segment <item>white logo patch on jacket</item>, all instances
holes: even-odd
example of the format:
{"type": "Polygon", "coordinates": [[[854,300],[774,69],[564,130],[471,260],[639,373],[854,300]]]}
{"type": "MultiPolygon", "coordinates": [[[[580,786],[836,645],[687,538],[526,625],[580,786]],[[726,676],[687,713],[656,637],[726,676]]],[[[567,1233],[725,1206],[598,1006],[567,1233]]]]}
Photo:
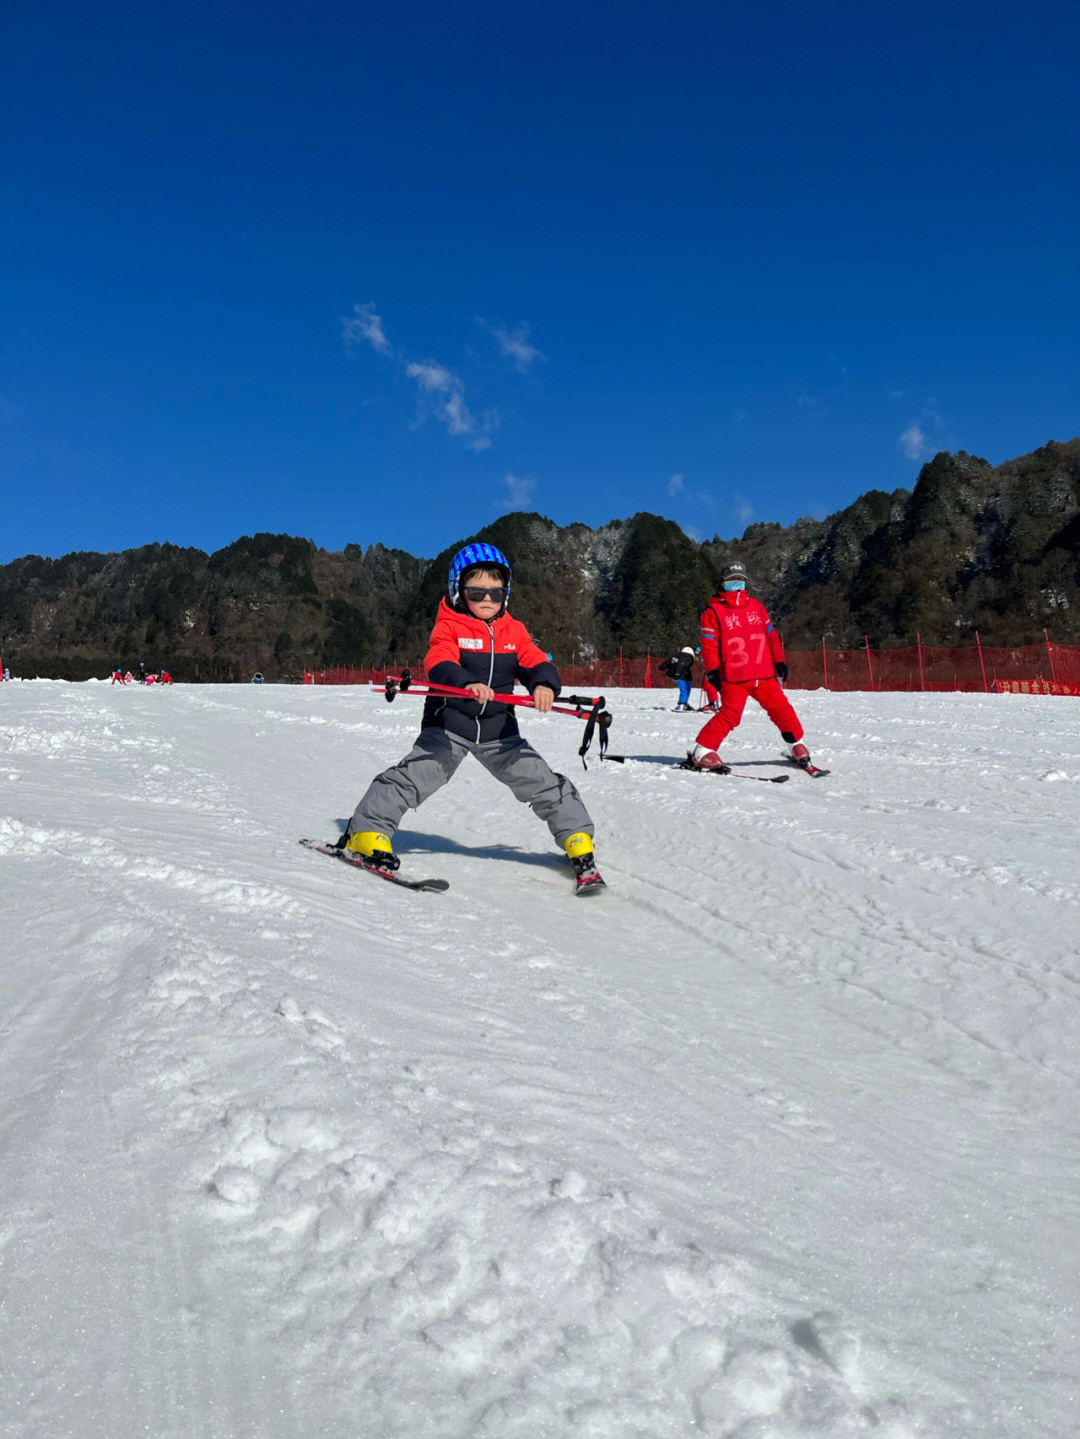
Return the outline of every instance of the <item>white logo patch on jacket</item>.
{"type": "Polygon", "coordinates": [[[484,641],[478,637],[462,637],[458,639],[460,649],[476,650],[480,650],[484,648],[484,641]]]}

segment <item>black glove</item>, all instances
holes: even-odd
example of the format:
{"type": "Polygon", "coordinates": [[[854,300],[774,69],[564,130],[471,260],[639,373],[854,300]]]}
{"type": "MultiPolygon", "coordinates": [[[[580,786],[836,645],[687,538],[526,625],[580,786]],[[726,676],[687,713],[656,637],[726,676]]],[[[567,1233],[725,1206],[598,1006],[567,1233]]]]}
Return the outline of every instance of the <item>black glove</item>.
{"type": "Polygon", "coordinates": [[[788,676],[788,667],[786,662],[776,662],[774,668],[776,677],[782,684],[786,684],[788,676]]]}
{"type": "Polygon", "coordinates": [[[706,678],[711,686],[716,689],[720,689],[722,682],[722,676],[720,668],[707,671],[706,678]]]}

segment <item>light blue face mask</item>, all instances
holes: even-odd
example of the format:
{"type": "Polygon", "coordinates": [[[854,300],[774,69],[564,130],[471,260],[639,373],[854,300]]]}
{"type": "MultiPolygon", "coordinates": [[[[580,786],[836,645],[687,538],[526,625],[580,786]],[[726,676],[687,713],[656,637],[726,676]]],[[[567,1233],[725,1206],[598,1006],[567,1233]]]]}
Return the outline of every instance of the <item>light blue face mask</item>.
{"type": "Polygon", "coordinates": [[[728,592],[735,591],[741,591],[745,589],[745,581],[737,579],[723,581],[723,590],[728,592]]]}

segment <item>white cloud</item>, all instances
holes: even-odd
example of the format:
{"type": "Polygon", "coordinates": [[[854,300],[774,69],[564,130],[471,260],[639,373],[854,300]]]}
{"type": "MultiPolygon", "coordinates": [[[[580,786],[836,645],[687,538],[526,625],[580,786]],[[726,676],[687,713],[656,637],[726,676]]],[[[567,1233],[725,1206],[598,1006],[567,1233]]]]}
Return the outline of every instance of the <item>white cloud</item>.
{"type": "Polygon", "coordinates": [[[373,304],[354,305],[352,317],[342,319],[343,337],[347,348],[351,350],[362,342],[369,344],[373,350],[391,360],[396,371],[413,380],[418,390],[419,416],[421,421],[433,414],[443,423],[450,435],[463,440],[471,450],[480,452],[491,447],[492,434],[499,424],[499,413],[493,409],[486,411],[479,421],[466,404],[463,382],[451,369],[435,361],[412,361],[387,341],[382,321],[373,304]]]}
{"type": "Polygon", "coordinates": [[[494,410],[485,416],[484,424],[480,425],[467,407],[464,396],[464,387],[458,376],[444,366],[435,362],[408,362],[405,367],[406,374],[416,382],[427,405],[441,419],[452,436],[468,438],[469,447],[477,451],[489,448],[491,444],[490,432],[497,424],[498,417],[494,410]]]}
{"type": "Polygon", "coordinates": [[[927,452],[927,438],[925,432],[917,422],[913,422],[899,437],[898,445],[910,461],[918,461],[924,458],[927,452]]]}
{"type": "Polygon", "coordinates": [[[522,509],[528,505],[536,488],[537,481],[531,477],[520,477],[508,472],[503,481],[508,491],[508,499],[501,504],[503,509],[522,509]]]}
{"type": "Polygon", "coordinates": [[[406,367],[407,374],[416,380],[419,386],[427,392],[450,393],[460,387],[459,383],[448,369],[434,362],[424,363],[409,362],[406,367]]]}
{"type": "Polygon", "coordinates": [[[373,303],[364,305],[354,305],[353,318],[342,317],[343,336],[347,348],[351,349],[363,340],[370,344],[373,349],[382,354],[389,353],[390,347],[382,326],[382,319],[376,312],[373,303]]]}
{"type": "Polygon", "coordinates": [[[547,359],[540,350],[532,344],[529,338],[530,328],[527,323],[522,323],[512,330],[503,325],[492,324],[480,318],[477,322],[495,338],[503,355],[511,360],[519,371],[523,373],[536,361],[547,359]]]}
{"type": "Polygon", "coordinates": [[[667,496],[672,499],[683,498],[699,508],[712,509],[717,509],[717,500],[713,493],[704,489],[689,490],[686,486],[686,476],[682,473],[676,473],[671,475],[665,487],[667,496]]]}
{"type": "Polygon", "coordinates": [[[918,416],[912,420],[896,442],[898,446],[909,460],[916,462],[924,460],[936,449],[948,440],[948,427],[938,408],[938,401],[934,398],[928,398],[918,416]]]}

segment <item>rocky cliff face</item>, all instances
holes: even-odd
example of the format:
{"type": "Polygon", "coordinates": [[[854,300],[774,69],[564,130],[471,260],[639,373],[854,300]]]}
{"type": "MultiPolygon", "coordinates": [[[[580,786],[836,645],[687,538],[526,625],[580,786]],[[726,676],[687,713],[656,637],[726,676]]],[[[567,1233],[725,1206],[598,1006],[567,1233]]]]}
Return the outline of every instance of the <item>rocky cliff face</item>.
{"type": "Polygon", "coordinates": [[[578,524],[561,527],[537,514],[506,515],[476,536],[460,536],[431,561],[376,545],[330,553],[301,538],[265,535],[244,538],[213,554],[161,544],[110,555],[74,554],[55,561],[29,556],[0,567],[0,654],[14,672],[77,678],[143,662],[184,679],[298,678],[303,668],[420,660],[453,552],[471,538],[500,546],[514,561],[513,608],[560,662],[593,655],[657,653],[695,640],[697,617],[727,559],[740,558],[791,647],[871,645],[969,643],[976,628],[986,643],[1024,643],[1040,639],[1045,626],[1060,643],[1080,643],[1080,443],[1078,439],[1044,448],[996,468],[966,453],[940,454],[923,468],[913,491],[870,491],[829,519],[752,525],[740,539],[695,542],[671,521],[644,513],[594,529],[578,524]]]}
{"type": "Polygon", "coordinates": [[[1040,639],[1045,626],[1059,643],[1080,643],[1080,440],[1053,444],[996,468],[966,453],[940,454],[923,468],[913,492],[868,492],[843,511],[820,522],[803,520],[790,527],[752,526],[740,541],[706,547],[719,562],[737,552],[754,574],[757,587],[794,649],[821,643],[844,647],[860,644],[865,634],[879,648],[912,642],[917,634],[932,645],[968,642],[977,628],[987,644],[1025,643],[1040,639]]]}

